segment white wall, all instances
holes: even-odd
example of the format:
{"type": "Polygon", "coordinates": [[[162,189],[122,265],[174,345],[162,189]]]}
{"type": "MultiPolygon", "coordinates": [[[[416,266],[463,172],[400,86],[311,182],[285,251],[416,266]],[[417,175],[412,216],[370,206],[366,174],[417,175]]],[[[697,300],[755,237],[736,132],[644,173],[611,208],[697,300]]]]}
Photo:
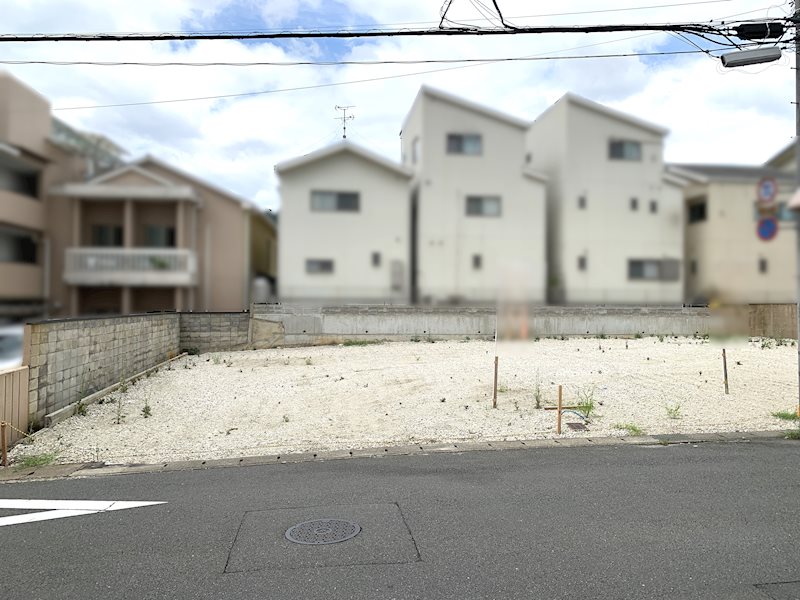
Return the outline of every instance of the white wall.
{"type": "Polygon", "coordinates": [[[468,302],[495,302],[499,288],[509,277],[513,277],[517,293],[529,302],[544,303],[545,296],[545,183],[524,176],[524,129],[423,93],[417,100],[403,130],[403,152],[409,166],[417,170],[415,181],[419,188],[418,238],[419,260],[418,270],[419,296],[422,301],[442,302],[455,298],[468,302]],[[483,153],[479,156],[446,154],[447,133],[478,133],[482,135],[483,153]],[[466,216],[466,199],[467,195],[492,195],[501,197],[502,213],[500,217],[466,216]],[[416,136],[421,137],[421,163],[410,165],[411,146],[416,136]],[[483,266],[479,271],[472,268],[474,254],[482,255],[483,266]]]}
{"type": "Polygon", "coordinates": [[[281,213],[279,224],[279,295],[282,300],[303,301],[336,301],[345,302],[378,301],[407,302],[409,294],[409,193],[408,178],[350,152],[346,151],[280,174],[281,213]],[[360,212],[311,212],[311,190],[358,192],[360,196],[360,212]],[[335,271],[331,274],[306,274],[306,259],[333,259],[335,271]],[[391,265],[393,260],[402,261],[404,273],[402,292],[391,291],[391,265]],[[373,267],[371,261],[372,252],[381,252],[381,266],[373,267]]]}

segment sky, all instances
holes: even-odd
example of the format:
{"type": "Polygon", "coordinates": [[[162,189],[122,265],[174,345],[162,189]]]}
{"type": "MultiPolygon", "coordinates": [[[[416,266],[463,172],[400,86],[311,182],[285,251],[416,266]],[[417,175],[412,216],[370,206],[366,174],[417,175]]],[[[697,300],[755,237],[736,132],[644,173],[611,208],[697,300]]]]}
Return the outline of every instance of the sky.
{"type": "MultiPolygon", "coordinates": [[[[335,105],[352,105],[353,120],[348,123],[348,139],[399,162],[401,125],[421,85],[426,84],[531,121],[566,92],[572,92],[668,128],[664,159],[673,162],[762,163],[792,140],[794,129],[794,61],[788,54],[773,64],[725,70],[718,60],[700,53],[674,56],[546,60],[464,66],[451,64],[217,67],[75,66],[0,64],[50,100],[53,114],[78,128],[103,134],[128,150],[130,160],[149,153],[269,209],[279,210],[280,198],[274,165],[340,140],[342,132],[335,105]],[[121,107],[93,108],[102,105],[238,94],[249,92],[271,92],[249,96],[121,107]],[[309,86],[326,86],[303,90],[276,91],[309,86]]],[[[334,40],[47,43],[1,43],[0,60],[198,62],[389,60],[557,56],[694,50],[688,42],[666,33],[607,33],[494,36],[398,37],[334,40]]],[[[441,0],[137,0],[3,0],[0,33],[134,32],[293,30],[437,26],[441,0]]],[[[498,3],[508,21],[518,25],[701,22],[713,19],[778,18],[791,13],[791,3],[778,0],[564,0],[544,2],[502,0],[498,3]]],[[[455,21],[485,26],[498,25],[479,0],[454,0],[448,15],[455,21]]]]}

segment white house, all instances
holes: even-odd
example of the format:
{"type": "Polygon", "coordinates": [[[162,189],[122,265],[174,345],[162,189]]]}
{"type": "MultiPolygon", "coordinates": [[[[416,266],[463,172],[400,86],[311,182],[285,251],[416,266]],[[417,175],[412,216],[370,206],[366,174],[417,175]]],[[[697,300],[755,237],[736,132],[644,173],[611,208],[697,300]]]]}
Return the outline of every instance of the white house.
{"type": "Polygon", "coordinates": [[[369,303],[380,302],[407,303],[410,295],[409,259],[410,255],[409,184],[411,173],[399,165],[350,142],[344,141],[295,159],[280,163],[275,168],[280,178],[281,206],[279,228],[278,270],[280,274],[279,295],[283,301],[306,302],[369,303]]]}
{"type": "Polygon", "coordinates": [[[547,177],[525,164],[525,132],[530,123],[429,87],[422,86],[403,125],[401,134],[403,165],[414,171],[411,192],[412,239],[411,243],[412,299],[422,303],[493,303],[500,293],[528,303],[544,303],[546,276],[545,241],[545,194],[547,177]]]}
{"type": "Polygon", "coordinates": [[[683,302],[683,220],[682,179],[665,173],[663,161],[663,142],[668,130],[569,93],[543,113],[528,130],[526,144],[529,165],[546,173],[550,177],[547,195],[548,226],[549,302],[559,304],[673,304],[683,302]]]}

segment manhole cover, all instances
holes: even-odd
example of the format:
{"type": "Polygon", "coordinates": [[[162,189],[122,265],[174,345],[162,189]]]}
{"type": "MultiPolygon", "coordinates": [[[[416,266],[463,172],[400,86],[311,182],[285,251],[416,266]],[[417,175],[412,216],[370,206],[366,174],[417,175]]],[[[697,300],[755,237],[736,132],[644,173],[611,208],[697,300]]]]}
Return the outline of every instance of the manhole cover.
{"type": "Polygon", "coordinates": [[[572,422],[571,423],[567,423],[567,425],[570,429],[579,431],[583,431],[587,430],[587,428],[584,423],[572,422]]]}
{"type": "Polygon", "coordinates": [[[300,523],[289,528],[285,534],[286,539],[294,543],[314,545],[338,543],[353,538],[362,530],[358,523],[339,519],[320,519],[300,523]]]}

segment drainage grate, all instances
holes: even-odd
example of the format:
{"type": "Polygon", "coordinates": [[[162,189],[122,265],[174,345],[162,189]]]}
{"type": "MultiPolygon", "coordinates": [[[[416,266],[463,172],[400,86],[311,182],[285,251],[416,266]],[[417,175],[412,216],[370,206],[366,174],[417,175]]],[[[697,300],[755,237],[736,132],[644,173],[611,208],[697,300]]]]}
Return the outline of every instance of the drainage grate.
{"type": "Polygon", "coordinates": [[[586,431],[587,427],[582,423],[574,422],[573,422],[565,424],[572,430],[581,431],[586,431]]]}
{"type": "Polygon", "coordinates": [[[286,539],[295,543],[311,545],[329,544],[342,542],[352,538],[359,534],[361,528],[357,523],[339,519],[318,519],[297,524],[289,528],[285,533],[286,539]]]}

